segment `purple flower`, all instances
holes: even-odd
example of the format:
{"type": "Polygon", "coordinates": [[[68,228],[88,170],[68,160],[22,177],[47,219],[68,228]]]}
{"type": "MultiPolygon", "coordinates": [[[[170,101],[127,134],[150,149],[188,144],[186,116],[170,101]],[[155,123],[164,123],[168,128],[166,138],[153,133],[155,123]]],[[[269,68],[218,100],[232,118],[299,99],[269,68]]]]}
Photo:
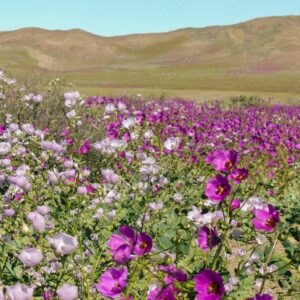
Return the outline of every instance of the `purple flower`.
{"type": "Polygon", "coordinates": [[[239,208],[240,208],[240,200],[237,199],[233,199],[230,204],[230,210],[233,211],[239,208]]]}
{"type": "Polygon", "coordinates": [[[218,150],[208,154],[206,158],[206,162],[214,166],[216,171],[222,171],[229,172],[235,165],[237,161],[237,152],[233,150],[218,150]]]}
{"type": "Polygon", "coordinates": [[[80,146],[79,153],[82,154],[86,154],[90,152],[91,150],[91,146],[89,141],[87,140],[86,139],[81,147],[80,146]]]}
{"type": "Polygon", "coordinates": [[[255,297],[248,298],[245,300],[272,300],[273,298],[271,295],[267,294],[256,294],[255,297]]]}
{"type": "Polygon", "coordinates": [[[125,288],[127,284],[128,271],[126,267],[125,267],[117,269],[118,268],[111,268],[104,273],[100,278],[99,282],[97,286],[97,291],[103,295],[103,296],[111,298],[118,298],[121,294],[122,292],[125,288]]]}
{"type": "Polygon", "coordinates": [[[240,169],[236,168],[233,172],[234,173],[230,174],[229,178],[234,180],[234,184],[238,184],[240,183],[248,177],[248,170],[244,168],[240,169]]]}
{"type": "Polygon", "coordinates": [[[230,193],[231,189],[231,187],[226,177],[219,174],[217,174],[215,178],[211,178],[208,182],[206,186],[206,188],[205,195],[210,199],[214,201],[219,202],[223,201],[230,193]]]}
{"type": "Polygon", "coordinates": [[[197,292],[196,299],[199,300],[218,300],[222,298],[225,292],[225,290],[222,277],[217,273],[209,269],[205,269],[198,274],[194,277],[195,286],[194,290],[197,292]]]}
{"type": "Polygon", "coordinates": [[[175,300],[177,299],[175,295],[176,294],[178,293],[178,289],[177,289],[171,285],[170,285],[166,287],[165,288],[161,287],[151,291],[147,300],[175,300]]]}
{"type": "Polygon", "coordinates": [[[142,256],[150,252],[152,248],[152,238],[146,234],[144,233],[138,233],[137,236],[136,242],[134,248],[134,253],[138,255],[138,256],[142,256]]]}
{"type": "Polygon", "coordinates": [[[219,242],[219,238],[218,238],[216,229],[214,227],[210,228],[206,226],[204,226],[198,231],[197,236],[197,241],[199,248],[200,248],[204,251],[207,252],[216,246],[219,242]]]}
{"type": "Polygon", "coordinates": [[[185,272],[181,270],[176,268],[173,264],[169,264],[171,265],[165,266],[163,265],[159,266],[159,269],[165,272],[167,272],[167,275],[164,279],[165,284],[169,285],[170,284],[174,282],[174,281],[185,282],[189,279],[188,278],[185,272]]]}
{"type": "Polygon", "coordinates": [[[256,218],[252,219],[252,223],[255,227],[255,229],[270,232],[274,231],[273,230],[279,222],[280,220],[280,215],[278,211],[270,204],[269,203],[267,211],[266,209],[253,209],[253,213],[255,217],[256,218]]]}
{"type": "Polygon", "coordinates": [[[132,257],[131,252],[134,244],[135,236],[134,232],[132,228],[128,226],[121,226],[119,229],[120,235],[116,234],[113,234],[109,240],[107,244],[109,248],[115,262],[120,263],[118,264],[123,264],[130,260],[132,257]]]}
{"type": "Polygon", "coordinates": [[[43,293],[43,300],[50,300],[54,297],[54,293],[53,292],[49,290],[45,290],[43,293]]]}

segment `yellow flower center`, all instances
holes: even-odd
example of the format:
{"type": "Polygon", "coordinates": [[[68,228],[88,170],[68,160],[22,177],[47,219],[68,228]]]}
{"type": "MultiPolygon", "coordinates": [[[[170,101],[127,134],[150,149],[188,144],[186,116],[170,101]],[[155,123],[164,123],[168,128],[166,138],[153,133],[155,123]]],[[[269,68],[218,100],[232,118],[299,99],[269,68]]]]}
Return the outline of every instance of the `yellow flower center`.
{"type": "Polygon", "coordinates": [[[216,188],[216,193],[219,195],[221,195],[225,193],[226,191],[226,186],[225,185],[221,185],[216,188]]]}
{"type": "Polygon", "coordinates": [[[214,294],[218,293],[220,288],[219,284],[215,282],[211,282],[208,286],[208,290],[209,294],[214,294]]]}
{"type": "Polygon", "coordinates": [[[267,219],[265,223],[267,226],[271,227],[275,227],[276,223],[276,219],[275,221],[273,217],[271,217],[267,219]]]}

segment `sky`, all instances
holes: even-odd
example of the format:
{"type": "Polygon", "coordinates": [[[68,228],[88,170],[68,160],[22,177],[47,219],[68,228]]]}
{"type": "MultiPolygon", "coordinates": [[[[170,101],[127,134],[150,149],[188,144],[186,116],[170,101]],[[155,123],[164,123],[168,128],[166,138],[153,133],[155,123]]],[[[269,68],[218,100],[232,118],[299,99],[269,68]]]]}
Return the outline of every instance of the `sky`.
{"type": "Polygon", "coordinates": [[[214,25],[225,25],[237,23],[259,17],[289,15],[300,15],[300,0],[180,0],[0,0],[0,31],[5,31],[28,27],[39,27],[49,29],[68,29],[79,28],[99,35],[108,36],[122,35],[136,33],[164,32],[187,27],[202,27],[214,25]]]}

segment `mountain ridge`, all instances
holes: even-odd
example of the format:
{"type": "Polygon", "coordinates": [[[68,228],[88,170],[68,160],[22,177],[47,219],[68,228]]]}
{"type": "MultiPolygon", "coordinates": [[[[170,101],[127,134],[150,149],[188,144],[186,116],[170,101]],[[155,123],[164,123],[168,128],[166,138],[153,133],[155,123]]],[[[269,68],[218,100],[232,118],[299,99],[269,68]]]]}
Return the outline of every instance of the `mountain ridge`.
{"type": "Polygon", "coordinates": [[[22,73],[38,71],[51,76],[55,74],[67,77],[77,84],[85,86],[116,87],[120,86],[171,89],[208,89],[274,91],[286,92],[286,90],[300,92],[297,83],[300,79],[300,16],[280,16],[259,18],[232,25],[218,26],[211,26],[200,28],[184,28],[162,33],[135,34],[107,37],[94,34],[80,29],[60,30],[50,30],[32,27],[19,29],[12,31],[0,32],[0,66],[17,73],[22,73]],[[262,80],[266,81],[263,87],[262,80]]]}

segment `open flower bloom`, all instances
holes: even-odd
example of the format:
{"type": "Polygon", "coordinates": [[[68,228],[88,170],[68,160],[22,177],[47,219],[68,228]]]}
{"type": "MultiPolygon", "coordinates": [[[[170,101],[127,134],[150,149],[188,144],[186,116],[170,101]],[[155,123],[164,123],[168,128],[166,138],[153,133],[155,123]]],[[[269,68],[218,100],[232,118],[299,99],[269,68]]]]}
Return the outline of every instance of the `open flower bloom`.
{"type": "Polygon", "coordinates": [[[159,270],[161,270],[167,273],[167,275],[164,279],[165,284],[169,285],[170,284],[174,282],[174,281],[185,282],[189,279],[188,278],[185,272],[181,270],[176,268],[173,264],[171,264],[167,266],[160,265],[162,266],[159,266],[159,270]]]}
{"type": "Polygon", "coordinates": [[[218,150],[208,154],[206,158],[206,162],[214,166],[216,171],[222,171],[227,172],[231,171],[234,166],[236,165],[237,159],[237,152],[233,150],[218,150]]]}
{"type": "Polygon", "coordinates": [[[33,267],[39,264],[41,261],[43,257],[42,253],[39,249],[33,248],[28,248],[26,249],[25,249],[20,253],[18,257],[25,266],[29,267],[33,267]]]}
{"type": "Polygon", "coordinates": [[[219,242],[219,238],[218,238],[216,229],[214,227],[210,228],[206,226],[204,226],[198,231],[197,236],[197,243],[199,247],[200,248],[204,251],[207,252],[216,246],[219,242]]]}
{"type": "Polygon", "coordinates": [[[121,264],[125,263],[131,259],[132,257],[131,253],[133,246],[135,238],[135,236],[134,232],[132,228],[128,226],[121,226],[119,229],[120,235],[116,234],[113,234],[106,245],[109,247],[114,260],[118,263],[121,264]]]}
{"type": "Polygon", "coordinates": [[[214,201],[219,202],[223,201],[230,193],[231,191],[231,187],[226,177],[219,174],[217,174],[216,177],[209,180],[206,186],[205,194],[209,199],[214,201]]]}
{"type": "Polygon", "coordinates": [[[249,173],[247,169],[243,168],[239,169],[237,168],[232,172],[233,173],[229,175],[229,178],[233,180],[234,184],[238,184],[240,183],[248,177],[249,173]]]}
{"type": "Polygon", "coordinates": [[[51,242],[50,243],[55,249],[58,254],[64,254],[62,255],[68,254],[76,250],[78,245],[78,243],[77,238],[70,235],[64,233],[60,233],[53,237],[47,239],[51,242]]]}
{"type": "Polygon", "coordinates": [[[256,294],[255,297],[248,298],[245,300],[272,300],[273,298],[271,295],[267,294],[256,294]]]}
{"type": "Polygon", "coordinates": [[[100,280],[97,287],[97,291],[103,295],[103,296],[111,298],[118,298],[121,294],[122,292],[125,288],[127,284],[128,271],[126,267],[124,267],[119,269],[115,268],[112,268],[106,271],[100,278],[100,280]]]}
{"type": "Polygon", "coordinates": [[[69,284],[64,284],[64,285],[60,287],[57,291],[58,298],[61,300],[73,300],[77,299],[78,295],[78,290],[77,286],[69,284]]]}
{"type": "Polygon", "coordinates": [[[223,280],[221,276],[217,273],[209,269],[205,269],[198,274],[194,277],[195,286],[194,290],[197,292],[196,299],[199,300],[218,300],[222,298],[225,292],[225,290],[223,280]]]}
{"type": "Polygon", "coordinates": [[[8,299],[9,300],[31,300],[33,297],[34,288],[26,286],[20,283],[15,284],[17,285],[7,287],[6,292],[8,299]]]}
{"type": "Polygon", "coordinates": [[[170,285],[166,287],[160,287],[155,289],[151,291],[147,300],[166,300],[164,299],[171,300],[175,300],[178,298],[174,295],[178,294],[178,289],[171,285],[170,285]]]}
{"type": "Polygon", "coordinates": [[[146,234],[144,233],[138,233],[137,236],[136,242],[134,248],[134,253],[138,255],[138,256],[142,256],[150,252],[152,248],[152,238],[146,234]]]}
{"type": "Polygon", "coordinates": [[[134,257],[133,254],[140,256],[142,256],[148,253],[152,250],[152,238],[144,233],[135,233],[131,227],[127,226],[121,226],[119,229],[120,235],[116,234],[112,235],[107,244],[109,248],[114,260],[119,264],[123,264],[130,260],[134,257]]]}
{"type": "Polygon", "coordinates": [[[278,211],[271,205],[269,204],[267,209],[253,209],[253,213],[256,217],[252,220],[253,226],[254,224],[255,229],[270,232],[272,232],[280,220],[280,215],[278,211]]]}

